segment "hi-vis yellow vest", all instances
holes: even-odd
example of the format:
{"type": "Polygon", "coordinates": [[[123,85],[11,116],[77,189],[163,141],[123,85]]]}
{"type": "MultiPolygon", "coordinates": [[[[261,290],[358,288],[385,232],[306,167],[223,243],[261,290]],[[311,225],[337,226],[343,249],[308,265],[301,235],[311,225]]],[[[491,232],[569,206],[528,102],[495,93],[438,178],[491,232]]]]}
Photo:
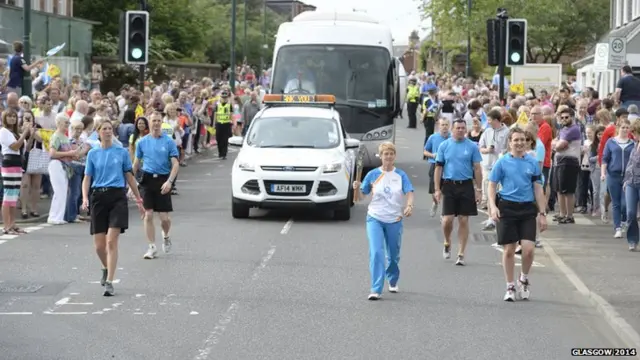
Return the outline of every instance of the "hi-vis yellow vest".
{"type": "Polygon", "coordinates": [[[216,118],[216,122],[222,124],[230,123],[231,121],[231,116],[230,112],[231,108],[231,104],[227,103],[226,104],[218,103],[217,106],[216,118]]]}
{"type": "Polygon", "coordinates": [[[418,86],[416,85],[413,86],[409,85],[408,88],[407,98],[411,103],[417,102],[420,96],[420,92],[418,86]]]}

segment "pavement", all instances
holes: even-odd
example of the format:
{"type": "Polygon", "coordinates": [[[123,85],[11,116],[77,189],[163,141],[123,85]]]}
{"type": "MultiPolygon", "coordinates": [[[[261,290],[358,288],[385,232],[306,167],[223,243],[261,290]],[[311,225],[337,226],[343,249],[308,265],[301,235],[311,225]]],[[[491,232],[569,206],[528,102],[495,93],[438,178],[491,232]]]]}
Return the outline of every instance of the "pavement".
{"type": "MultiPolygon", "coordinates": [[[[146,248],[141,221],[132,212],[129,230],[121,237],[115,297],[105,298],[98,283],[100,271],[86,223],[60,226],[34,226],[32,232],[0,244],[0,323],[3,330],[0,340],[0,359],[88,360],[93,359],[172,359],[181,360],[230,359],[359,359],[387,358],[404,359],[570,359],[572,347],[629,347],[589,298],[576,289],[565,273],[542,248],[536,251],[536,264],[531,274],[532,296],[529,302],[503,303],[505,286],[494,234],[481,231],[482,216],[473,219],[466,267],[454,266],[452,260],[442,260],[442,238],[438,219],[429,217],[430,199],[427,193],[427,166],[422,160],[423,129],[407,130],[406,119],[399,121],[396,142],[399,150],[397,165],[408,173],[416,189],[415,214],[406,220],[402,247],[400,294],[384,293],[381,302],[366,301],[369,292],[368,249],[364,228],[366,204],[355,205],[350,222],[334,222],[328,214],[252,211],[252,219],[234,220],[230,212],[230,170],[235,154],[225,161],[207,157],[193,159],[188,167],[181,169],[172,217],[173,251],[154,260],[141,259],[146,248]]],[[[611,273],[603,258],[600,273],[611,273]]],[[[546,244],[554,244],[550,234],[546,244]]]]}

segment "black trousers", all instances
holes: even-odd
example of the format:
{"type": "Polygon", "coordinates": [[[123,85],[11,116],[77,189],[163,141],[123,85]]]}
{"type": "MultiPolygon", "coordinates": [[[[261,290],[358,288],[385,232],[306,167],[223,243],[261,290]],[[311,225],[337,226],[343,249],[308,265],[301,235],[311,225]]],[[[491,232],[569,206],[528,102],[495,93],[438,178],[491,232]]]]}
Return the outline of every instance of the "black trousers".
{"type": "Polygon", "coordinates": [[[424,121],[423,124],[425,128],[425,137],[423,147],[427,145],[426,144],[430,136],[434,133],[435,123],[435,119],[431,117],[427,117],[424,121]]]}
{"type": "Polygon", "coordinates": [[[576,206],[581,207],[587,207],[590,202],[591,204],[593,197],[593,190],[590,177],[591,172],[587,170],[582,170],[579,175],[578,180],[578,185],[576,195],[576,206]]]}
{"type": "Polygon", "coordinates": [[[216,134],[215,134],[219,157],[223,158],[227,156],[229,139],[232,135],[232,128],[231,123],[215,123],[216,134]]]}
{"type": "Polygon", "coordinates": [[[407,102],[407,110],[409,119],[409,123],[408,127],[411,128],[416,128],[417,126],[417,115],[418,103],[416,102],[407,102]]]}

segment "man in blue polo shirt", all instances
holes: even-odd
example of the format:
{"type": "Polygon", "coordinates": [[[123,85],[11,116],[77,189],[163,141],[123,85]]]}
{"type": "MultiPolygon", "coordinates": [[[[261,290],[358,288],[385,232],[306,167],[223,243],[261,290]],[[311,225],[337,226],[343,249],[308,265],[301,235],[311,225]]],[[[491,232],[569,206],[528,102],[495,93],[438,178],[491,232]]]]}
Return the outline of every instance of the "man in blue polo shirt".
{"type": "Polygon", "coordinates": [[[179,154],[175,141],[162,131],[163,117],[161,113],[156,111],[149,118],[151,130],[150,134],[142,138],[137,145],[133,169],[134,175],[136,174],[142,161],[142,174],[140,184],[143,188],[143,204],[145,209],[144,226],[148,242],[148,249],[142,258],[147,259],[154,259],[157,254],[155,242],[155,230],[153,220],[154,211],[159,214],[163,236],[163,252],[169,253],[172,245],[169,233],[171,226],[171,220],[168,214],[173,211],[171,197],[171,190],[179,169],[179,154]]]}
{"type": "Polygon", "coordinates": [[[437,211],[438,205],[438,201],[436,200],[434,195],[435,191],[434,176],[436,165],[436,161],[437,151],[441,143],[448,139],[450,135],[449,132],[449,121],[445,118],[441,118],[438,123],[438,132],[429,137],[424,148],[424,155],[430,165],[429,172],[429,194],[431,194],[433,203],[431,209],[430,216],[434,217],[437,211]]]}
{"type": "Polygon", "coordinates": [[[36,61],[30,65],[27,65],[26,61],[23,57],[23,52],[24,46],[22,42],[16,41],[13,43],[14,55],[11,59],[9,65],[9,80],[7,84],[7,93],[13,92],[22,97],[22,89],[25,72],[29,72],[44,62],[44,58],[36,61]]]}
{"type": "Polygon", "coordinates": [[[477,203],[481,199],[482,183],[482,173],[480,164],[482,159],[477,145],[466,137],[467,130],[466,123],[463,119],[456,119],[453,123],[453,133],[451,137],[440,144],[437,151],[436,166],[434,173],[435,198],[438,203],[442,202],[442,227],[445,239],[443,253],[445,259],[450,259],[450,239],[453,229],[454,218],[458,217],[458,236],[460,245],[457,258],[456,265],[463,266],[469,230],[469,216],[478,216],[477,203]]]}
{"type": "Polygon", "coordinates": [[[507,284],[507,290],[504,297],[504,301],[515,301],[517,296],[523,299],[528,299],[530,294],[530,285],[528,279],[528,275],[533,263],[537,224],[543,232],[546,228],[546,203],[542,185],[542,173],[538,161],[531,155],[526,153],[531,148],[522,129],[516,127],[510,130],[508,139],[510,151],[496,162],[489,176],[488,196],[491,218],[497,222],[497,242],[504,247],[502,263],[507,284]],[[522,270],[518,283],[517,291],[514,282],[514,254],[519,241],[522,249],[522,270]],[[497,184],[501,184],[501,190],[497,193],[497,184]]]}

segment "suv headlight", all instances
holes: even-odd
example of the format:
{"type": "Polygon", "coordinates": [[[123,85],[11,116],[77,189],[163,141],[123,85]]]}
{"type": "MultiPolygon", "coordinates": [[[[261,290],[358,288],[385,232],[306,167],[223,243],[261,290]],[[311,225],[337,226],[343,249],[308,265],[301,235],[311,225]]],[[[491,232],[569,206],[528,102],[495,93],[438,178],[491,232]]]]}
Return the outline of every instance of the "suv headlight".
{"type": "Polygon", "coordinates": [[[254,164],[246,162],[239,162],[238,164],[238,168],[243,171],[248,171],[253,172],[255,171],[255,167],[254,164]]]}
{"type": "Polygon", "coordinates": [[[331,164],[328,164],[323,166],[323,173],[334,173],[339,172],[342,168],[342,163],[335,163],[331,164]]]}

